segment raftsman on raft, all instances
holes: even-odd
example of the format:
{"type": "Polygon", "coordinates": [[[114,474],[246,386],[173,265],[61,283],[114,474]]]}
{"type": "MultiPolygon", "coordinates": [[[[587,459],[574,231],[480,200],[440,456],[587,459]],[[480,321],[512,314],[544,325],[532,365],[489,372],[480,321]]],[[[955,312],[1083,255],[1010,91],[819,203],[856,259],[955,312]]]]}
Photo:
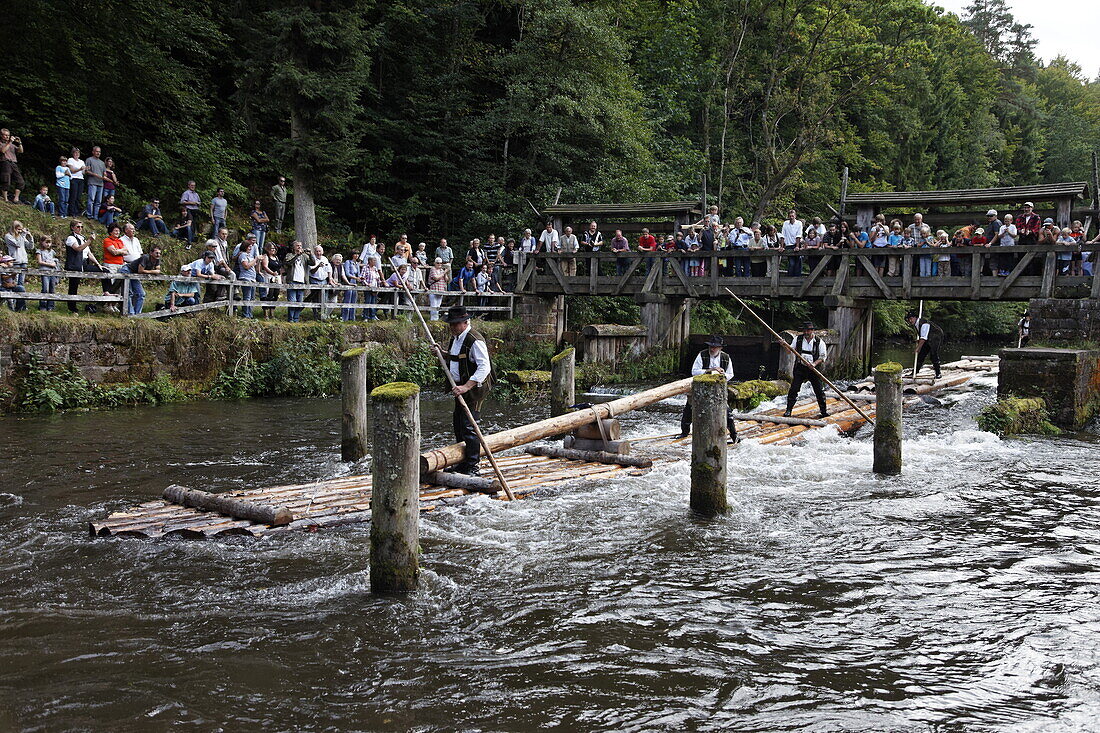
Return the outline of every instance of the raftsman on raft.
{"type": "MultiPolygon", "coordinates": [[[[288,510],[293,519],[288,524],[269,524],[158,499],[112,514],[103,520],[88,523],[91,536],[157,538],[167,536],[202,538],[237,535],[260,537],[293,530],[327,528],[370,521],[371,475],[358,475],[307,483],[221,493],[218,507],[247,506],[250,511],[288,510]]],[[[569,482],[593,481],[620,475],[641,476],[651,469],[593,461],[515,452],[501,455],[497,460],[516,498],[526,498],[542,489],[569,482]]],[[[785,444],[801,440],[803,432],[833,425],[842,433],[853,434],[867,422],[848,404],[834,398],[826,399],[827,417],[817,420],[819,406],[813,398],[798,402],[792,411],[793,420],[782,420],[783,408],[736,416],[739,438],[765,444],[785,444]]],[[[691,390],[689,378],[529,425],[486,436],[491,445],[514,448],[571,430],[600,418],[605,419],[691,390]]],[[[997,372],[996,357],[968,357],[942,366],[941,380],[903,378],[903,407],[920,403],[923,396],[962,385],[979,375],[997,372]]],[[[469,487],[443,486],[424,480],[434,471],[461,457],[461,445],[425,452],[422,457],[419,503],[421,513],[486,492],[486,486],[469,487]]],[[[656,463],[687,460],[684,451],[691,438],[679,438],[679,432],[630,440],[633,452],[656,463]]],[[[846,394],[859,397],[864,409],[874,416],[874,381],[870,377],[852,385],[846,394]]]]}

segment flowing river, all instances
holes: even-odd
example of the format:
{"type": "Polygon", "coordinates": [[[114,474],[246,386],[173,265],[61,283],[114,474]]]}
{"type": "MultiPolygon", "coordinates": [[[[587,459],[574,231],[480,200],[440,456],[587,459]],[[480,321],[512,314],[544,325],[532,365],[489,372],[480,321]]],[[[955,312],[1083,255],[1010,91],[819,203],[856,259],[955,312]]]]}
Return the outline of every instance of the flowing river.
{"type": "MultiPolygon", "coordinates": [[[[367,469],[338,462],[338,400],[207,403],[0,420],[5,455],[0,475],[0,731],[323,730],[431,730],[1050,731],[1095,730],[1100,709],[1100,520],[1100,453],[1093,435],[1003,440],[975,429],[974,414],[994,398],[985,388],[907,413],[904,475],[874,478],[868,430],[851,440],[821,430],[800,447],[743,445],[730,453],[730,515],[715,521],[696,521],[687,512],[688,473],[685,464],[661,465],[647,475],[563,488],[511,504],[478,497],[422,519],[423,583],[411,598],[377,598],[368,594],[368,525],[266,539],[182,540],[88,539],[85,522],[157,496],[167,483],[217,490],[333,476],[367,469]]],[[[624,434],[672,432],[679,418],[666,412],[640,412],[625,418],[624,434]]],[[[443,401],[424,404],[425,444],[448,443],[449,405],[443,401]]],[[[491,430],[541,417],[541,408],[489,405],[485,426],[491,430]]]]}

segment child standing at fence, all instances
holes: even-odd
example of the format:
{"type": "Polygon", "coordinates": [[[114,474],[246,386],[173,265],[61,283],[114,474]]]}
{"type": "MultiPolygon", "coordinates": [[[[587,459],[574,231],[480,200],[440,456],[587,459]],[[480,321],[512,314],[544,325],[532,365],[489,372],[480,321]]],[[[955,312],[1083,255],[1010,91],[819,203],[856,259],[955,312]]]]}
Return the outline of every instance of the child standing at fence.
{"type": "MultiPolygon", "coordinates": [[[[930,228],[926,226],[922,226],[918,231],[919,233],[915,242],[915,246],[923,252],[928,252],[926,251],[934,245],[934,239],[931,234],[930,228]]],[[[933,272],[933,268],[932,257],[930,253],[922,253],[918,257],[920,277],[930,277],[933,272]]]]}
{"type": "MultiPolygon", "coordinates": [[[[58,267],[56,256],[53,250],[53,244],[51,235],[40,235],[36,255],[37,268],[57,271],[58,267]]],[[[42,275],[41,280],[41,292],[45,294],[54,294],[59,277],[42,275]]],[[[51,300],[40,300],[39,305],[39,311],[52,311],[55,307],[55,302],[51,300]]]]}
{"type": "MultiPolygon", "coordinates": [[[[933,273],[942,278],[951,276],[951,255],[948,253],[939,253],[934,256],[934,262],[933,273]]],[[[948,248],[951,246],[948,233],[944,230],[937,230],[935,246],[938,248],[948,248]]]]}

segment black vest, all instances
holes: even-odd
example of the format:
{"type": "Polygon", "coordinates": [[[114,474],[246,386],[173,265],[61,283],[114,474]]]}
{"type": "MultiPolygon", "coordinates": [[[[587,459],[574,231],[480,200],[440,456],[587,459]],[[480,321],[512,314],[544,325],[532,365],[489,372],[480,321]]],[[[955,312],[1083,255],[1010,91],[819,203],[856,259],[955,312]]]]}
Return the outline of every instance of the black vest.
{"type": "Polygon", "coordinates": [[[916,324],[917,336],[919,340],[920,336],[920,332],[922,327],[927,324],[929,327],[928,341],[942,342],[944,337],[944,333],[941,327],[931,321],[925,320],[918,320],[916,324]]]}
{"type": "MultiPolygon", "coordinates": [[[[479,341],[484,342],[484,338],[478,333],[472,329],[468,331],[458,354],[453,356],[450,351],[454,341],[449,345],[445,356],[448,362],[458,362],[459,377],[457,384],[462,385],[469,381],[471,376],[477,369],[477,362],[471,358],[471,350],[474,342],[479,341]]],[[[487,392],[491,387],[493,379],[492,367],[480,389],[487,392]]]]}
{"type": "MultiPolygon", "coordinates": [[[[821,342],[819,338],[815,337],[812,344],[812,357],[811,361],[817,361],[820,357],[820,350],[821,342]]],[[[800,356],[804,356],[803,348],[804,340],[803,334],[796,337],[794,346],[795,350],[800,356]]]]}
{"type": "MultiPolygon", "coordinates": [[[[730,363],[730,359],[729,354],[722,350],[719,355],[719,366],[725,373],[730,363]]],[[[703,369],[711,369],[711,355],[709,349],[709,348],[701,352],[700,357],[701,357],[703,369]]]]}

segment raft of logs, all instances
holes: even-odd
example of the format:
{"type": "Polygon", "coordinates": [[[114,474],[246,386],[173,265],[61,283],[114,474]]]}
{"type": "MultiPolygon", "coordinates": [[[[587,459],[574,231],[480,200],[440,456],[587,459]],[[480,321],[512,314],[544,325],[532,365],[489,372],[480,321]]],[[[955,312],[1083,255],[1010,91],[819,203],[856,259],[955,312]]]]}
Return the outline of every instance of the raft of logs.
{"type": "MultiPolygon", "coordinates": [[[[163,537],[208,538],[236,535],[262,537],[290,531],[326,528],[370,522],[371,477],[370,473],[308,483],[215,493],[170,486],[163,498],[144,503],[88,524],[93,537],[163,537]]],[[[675,433],[612,442],[626,444],[624,451],[604,453],[602,441],[569,437],[563,449],[560,437],[599,418],[611,418],[637,406],[639,395],[630,395],[586,409],[487,436],[494,451],[501,451],[497,461],[517,500],[566,484],[645,474],[654,463],[684,460],[691,438],[681,438],[675,433]],[[552,439],[557,443],[518,450],[532,442],[552,439]],[[588,451],[576,447],[582,439],[588,451]]],[[[790,418],[783,418],[783,407],[734,415],[740,439],[777,446],[801,441],[805,432],[834,426],[842,434],[853,434],[866,423],[857,411],[834,395],[827,399],[827,417],[820,419],[816,400],[811,397],[797,403],[790,418]]],[[[420,504],[422,514],[481,495],[499,500],[504,498],[498,481],[490,473],[477,478],[441,472],[462,446],[449,446],[422,454],[420,504]]],[[[942,365],[940,380],[933,380],[930,370],[903,380],[907,407],[920,403],[923,396],[961,385],[978,375],[997,371],[996,358],[965,357],[959,361],[942,365]]],[[[874,416],[873,379],[865,379],[851,385],[846,392],[874,416]]],[[[689,391],[691,379],[685,379],[656,388],[661,399],[689,391]]]]}

